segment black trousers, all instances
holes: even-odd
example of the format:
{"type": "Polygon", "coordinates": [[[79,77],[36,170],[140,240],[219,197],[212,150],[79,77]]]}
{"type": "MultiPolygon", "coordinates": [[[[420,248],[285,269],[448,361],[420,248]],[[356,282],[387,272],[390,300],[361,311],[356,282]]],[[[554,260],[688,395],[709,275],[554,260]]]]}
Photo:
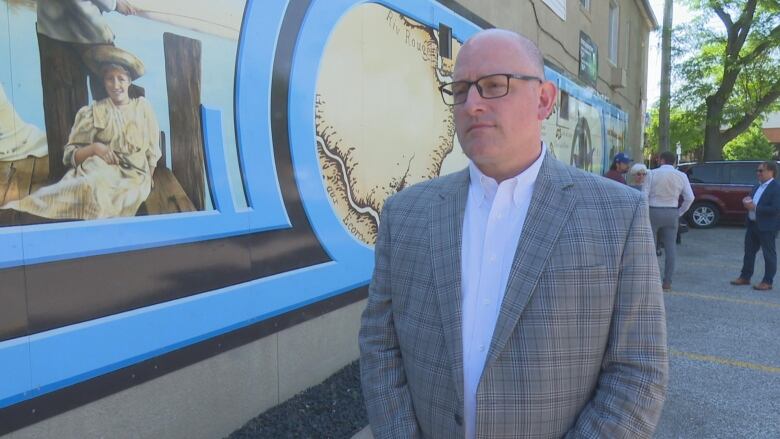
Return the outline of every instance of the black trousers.
{"type": "Polygon", "coordinates": [[[777,231],[759,231],[756,221],[748,220],[745,237],[743,267],[742,268],[740,277],[746,279],[750,279],[754,271],[755,257],[760,248],[763,254],[765,265],[765,272],[762,281],[768,284],[772,284],[777,268],[777,258],[775,241],[778,233],[777,231]]]}

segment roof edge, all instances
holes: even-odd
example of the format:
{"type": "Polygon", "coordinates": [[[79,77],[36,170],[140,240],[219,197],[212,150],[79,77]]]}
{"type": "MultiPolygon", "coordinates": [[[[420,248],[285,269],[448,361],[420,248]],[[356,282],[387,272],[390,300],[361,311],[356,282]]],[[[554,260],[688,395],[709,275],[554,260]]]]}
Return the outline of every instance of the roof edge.
{"type": "Polygon", "coordinates": [[[647,22],[651,25],[651,30],[655,31],[659,29],[659,24],[651,6],[648,0],[636,0],[642,10],[647,22]]]}

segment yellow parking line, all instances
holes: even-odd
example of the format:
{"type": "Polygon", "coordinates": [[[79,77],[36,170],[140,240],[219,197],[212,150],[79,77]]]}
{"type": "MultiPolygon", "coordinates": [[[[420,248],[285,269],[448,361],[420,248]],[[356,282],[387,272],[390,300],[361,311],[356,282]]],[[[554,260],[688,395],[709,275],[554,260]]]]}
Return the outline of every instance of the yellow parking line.
{"type": "Polygon", "coordinates": [[[780,374],[780,367],[769,366],[726,358],[680,351],[670,349],[669,351],[670,355],[682,357],[694,360],[717,364],[730,366],[754,370],[770,373],[780,374]]]}
{"type": "Polygon", "coordinates": [[[735,303],[753,305],[771,308],[780,308],[780,303],[764,301],[739,299],[725,296],[714,296],[710,295],[693,293],[672,291],[665,293],[666,295],[697,298],[707,300],[730,302],[735,303]]]}

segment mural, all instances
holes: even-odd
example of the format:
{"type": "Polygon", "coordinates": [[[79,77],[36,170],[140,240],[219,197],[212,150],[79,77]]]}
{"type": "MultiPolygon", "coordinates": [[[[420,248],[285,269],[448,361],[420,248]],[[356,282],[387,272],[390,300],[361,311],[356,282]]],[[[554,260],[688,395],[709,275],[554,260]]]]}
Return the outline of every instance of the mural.
{"type": "Polygon", "coordinates": [[[625,143],[625,139],[628,126],[628,121],[626,115],[616,112],[614,113],[605,111],[604,116],[604,120],[606,135],[606,145],[607,157],[612,157],[618,152],[625,151],[627,147],[625,143]]]}
{"type": "MultiPolygon", "coordinates": [[[[1,0],[0,8],[6,9],[11,27],[3,36],[15,61],[7,72],[0,73],[0,226],[67,220],[88,220],[213,209],[205,171],[203,136],[201,130],[200,103],[222,103],[231,118],[233,84],[225,81],[204,81],[204,77],[234,77],[236,46],[244,4],[243,0],[226,2],[215,15],[215,7],[205,0],[160,2],[145,0],[39,0],[35,1],[1,0]],[[10,100],[3,89],[15,90],[10,100]]],[[[239,171],[234,132],[227,130],[224,139],[230,168],[239,171]]],[[[246,207],[239,172],[233,172],[234,203],[246,207]]]]}
{"type": "Polygon", "coordinates": [[[601,110],[582,99],[577,98],[561,87],[557,99],[557,103],[552,113],[543,125],[542,136],[555,156],[563,162],[582,169],[599,174],[603,172],[604,152],[603,154],[602,117],[601,110]]]}
{"type": "Polygon", "coordinates": [[[47,146],[45,134],[37,127],[22,120],[11,103],[0,83],[0,162],[6,162],[18,160],[31,156],[40,158],[47,155],[47,146]]]}
{"type": "Polygon", "coordinates": [[[323,55],[317,86],[316,123],[318,153],[323,179],[335,210],[353,236],[365,243],[373,245],[376,237],[379,214],[386,198],[407,186],[466,166],[467,160],[459,148],[454,147],[455,134],[452,111],[442,101],[438,87],[445,82],[450,82],[458,45],[456,40],[451,59],[439,55],[438,31],[378,4],[367,3],[354,8],[341,19],[331,36],[323,55]]]}
{"type": "MultiPolygon", "coordinates": [[[[451,108],[443,105],[437,86],[450,81],[460,42],[454,39],[448,42],[452,48],[452,57],[440,56],[439,31],[380,4],[366,3],[353,8],[341,19],[331,35],[322,57],[317,83],[315,120],[317,150],[323,181],[334,210],[352,236],[371,246],[375,240],[380,211],[386,198],[409,185],[463,168],[468,163],[457,142],[451,108]]],[[[608,120],[607,132],[611,147],[621,148],[627,125],[625,117],[621,120],[602,114],[603,102],[599,102],[587,93],[577,92],[580,88],[548,70],[548,79],[555,81],[561,88],[554,111],[543,125],[543,138],[558,160],[601,175],[605,159],[603,130],[608,120]]]]}

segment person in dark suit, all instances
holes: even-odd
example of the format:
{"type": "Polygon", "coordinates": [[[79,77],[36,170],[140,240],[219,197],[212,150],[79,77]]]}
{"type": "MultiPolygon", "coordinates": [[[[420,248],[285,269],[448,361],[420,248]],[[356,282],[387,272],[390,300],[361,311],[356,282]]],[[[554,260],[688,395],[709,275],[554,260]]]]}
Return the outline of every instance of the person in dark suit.
{"type": "Polygon", "coordinates": [[[773,161],[766,161],[758,165],[757,172],[759,184],[752,188],[751,196],[743,198],[743,203],[748,211],[744,248],[744,255],[743,264],[740,276],[730,283],[734,285],[749,285],[753,273],[756,254],[760,248],[764,256],[765,266],[764,276],[761,282],[752,287],[757,290],[762,291],[772,290],[773,281],[777,268],[777,258],[775,242],[780,226],[780,186],[775,179],[777,172],[777,163],[773,161]]]}
{"type": "Polygon", "coordinates": [[[376,263],[359,337],[362,387],[373,435],[378,439],[430,439],[613,438],[651,438],[661,412],[669,374],[663,297],[645,197],[632,188],[560,163],[541,141],[541,127],[556,101],[557,87],[545,79],[542,55],[531,41],[507,30],[489,29],[475,34],[460,49],[454,69],[454,82],[440,86],[444,102],[453,107],[457,137],[470,162],[465,170],[411,186],[390,197],[383,206],[375,250],[376,263]]]}

